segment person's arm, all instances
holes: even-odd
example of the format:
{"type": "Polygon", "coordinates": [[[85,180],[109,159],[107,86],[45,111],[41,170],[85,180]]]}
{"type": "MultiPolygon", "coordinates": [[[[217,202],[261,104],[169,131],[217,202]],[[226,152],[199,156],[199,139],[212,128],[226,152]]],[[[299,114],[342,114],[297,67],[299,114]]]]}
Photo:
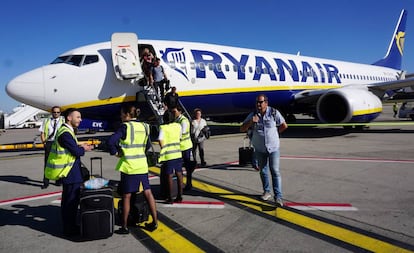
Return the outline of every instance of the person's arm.
{"type": "Polygon", "coordinates": [[[258,121],[258,117],[257,116],[253,116],[253,113],[250,113],[244,121],[241,126],[240,129],[241,132],[247,132],[247,130],[253,126],[258,121]],[[255,122],[254,119],[255,121],[254,117],[257,117],[257,121],[255,122]]]}
{"type": "Polygon", "coordinates": [[[285,122],[283,122],[278,128],[278,132],[281,133],[287,129],[288,127],[287,123],[285,122]]]}
{"type": "Polygon", "coordinates": [[[64,132],[63,134],[59,136],[58,140],[60,145],[65,148],[69,150],[69,151],[73,156],[78,157],[83,156],[85,153],[85,147],[81,146],[78,146],[77,142],[76,141],[69,132],[64,132]]]}
{"type": "Polygon", "coordinates": [[[46,139],[47,137],[45,135],[45,127],[47,127],[46,124],[47,119],[46,121],[45,119],[39,129],[40,133],[41,131],[40,138],[42,143],[44,144],[46,143],[46,139]]]}
{"type": "Polygon", "coordinates": [[[160,128],[159,133],[158,139],[160,147],[162,148],[164,145],[163,134],[164,136],[162,128],[160,128]]]}
{"type": "Polygon", "coordinates": [[[108,144],[109,152],[111,155],[115,155],[118,153],[119,147],[119,143],[120,139],[125,139],[126,137],[126,125],[124,124],[122,124],[120,128],[113,134],[110,137],[108,141],[108,144]]]}

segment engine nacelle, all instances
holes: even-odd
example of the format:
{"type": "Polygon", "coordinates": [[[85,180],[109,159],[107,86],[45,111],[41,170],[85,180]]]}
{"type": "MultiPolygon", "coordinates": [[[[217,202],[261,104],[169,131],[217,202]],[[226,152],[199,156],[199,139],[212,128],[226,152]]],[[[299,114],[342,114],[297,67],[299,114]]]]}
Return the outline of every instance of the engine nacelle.
{"type": "Polygon", "coordinates": [[[326,123],[336,123],[359,122],[369,122],[378,117],[382,110],[382,104],[379,98],[372,93],[365,89],[353,88],[342,88],[340,89],[334,89],[321,96],[318,100],[316,109],[319,120],[326,123]]]}

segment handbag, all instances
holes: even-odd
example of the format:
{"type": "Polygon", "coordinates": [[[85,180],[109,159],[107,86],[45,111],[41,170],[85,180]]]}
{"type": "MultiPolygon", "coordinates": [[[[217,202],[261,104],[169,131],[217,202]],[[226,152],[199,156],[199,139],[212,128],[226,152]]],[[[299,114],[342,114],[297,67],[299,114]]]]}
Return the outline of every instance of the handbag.
{"type": "Polygon", "coordinates": [[[90,179],[90,173],[86,166],[82,163],[81,164],[80,168],[81,170],[81,174],[83,181],[84,182],[90,179]]]}

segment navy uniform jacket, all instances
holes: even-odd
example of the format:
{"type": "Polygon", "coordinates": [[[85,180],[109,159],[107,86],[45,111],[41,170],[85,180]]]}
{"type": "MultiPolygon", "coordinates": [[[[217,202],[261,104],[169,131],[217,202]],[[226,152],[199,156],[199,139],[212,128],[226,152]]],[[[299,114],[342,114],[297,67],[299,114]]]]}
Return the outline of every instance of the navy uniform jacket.
{"type": "MultiPolygon", "coordinates": [[[[69,150],[70,153],[76,157],[76,159],[72,168],[69,173],[66,177],[62,179],[62,183],[67,184],[80,183],[84,182],[83,181],[81,173],[81,168],[80,170],[81,164],[80,157],[84,155],[85,154],[85,150],[77,144],[76,140],[74,139],[70,133],[66,132],[63,133],[63,134],[59,136],[58,141],[61,146],[69,150]]],[[[68,127],[65,125],[61,126],[64,127],[68,127]]]]}

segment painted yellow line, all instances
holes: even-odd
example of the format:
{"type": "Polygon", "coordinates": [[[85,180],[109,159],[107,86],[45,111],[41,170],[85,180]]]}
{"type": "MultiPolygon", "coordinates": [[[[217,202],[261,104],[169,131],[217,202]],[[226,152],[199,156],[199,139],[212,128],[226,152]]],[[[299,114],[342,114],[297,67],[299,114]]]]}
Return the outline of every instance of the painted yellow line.
{"type": "MultiPolygon", "coordinates": [[[[324,235],[370,251],[377,252],[414,252],[380,240],[364,235],[354,231],[311,218],[301,214],[281,208],[274,208],[274,206],[250,197],[234,193],[228,190],[223,189],[207,183],[201,182],[193,178],[192,185],[194,187],[209,193],[217,195],[223,198],[234,200],[240,204],[268,215],[308,229],[324,235]]],[[[150,169],[152,173],[159,173],[160,169],[152,166],[150,169]]]]}
{"type": "Polygon", "coordinates": [[[147,230],[143,229],[141,230],[144,232],[161,246],[169,252],[204,252],[204,251],[181,235],[163,223],[159,221],[157,230],[151,232],[147,230]]]}
{"type": "MultiPolygon", "coordinates": [[[[143,228],[142,231],[155,241],[162,247],[169,252],[205,252],[193,243],[160,221],[158,221],[158,227],[156,231],[151,232],[143,228]]],[[[141,223],[137,224],[138,227],[144,227],[146,223],[152,222],[152,218],[150,214],[148,221],[141,223]]],[[[117,207],[120,200],[120,198],[114,198],[114,206],[117,207]]]]}
{"type": "Polygon", "coordinates": [[[373,252],[413,252],[383,241],[343,228],[324,222],[313,219],[282,208],[276,208],[276,217],[289,222],[306,228],[310,230],[314,231],[359,247],[373,252]]]}
{"type": "MultiPolygon", "coordinates": [[[[34,149],[43,149],[44,147],[43,143],[17,143],[15,144],[0,144],[0,151],[3,150],[20,150],[29,149],[27,150],[34,149]]],[[[90,145],[98,145],[102,142],[100,140],[94,139],[88,139],[90,140],[82,141],[77,142],[80,144],[86,143],[90,145]]]]}

